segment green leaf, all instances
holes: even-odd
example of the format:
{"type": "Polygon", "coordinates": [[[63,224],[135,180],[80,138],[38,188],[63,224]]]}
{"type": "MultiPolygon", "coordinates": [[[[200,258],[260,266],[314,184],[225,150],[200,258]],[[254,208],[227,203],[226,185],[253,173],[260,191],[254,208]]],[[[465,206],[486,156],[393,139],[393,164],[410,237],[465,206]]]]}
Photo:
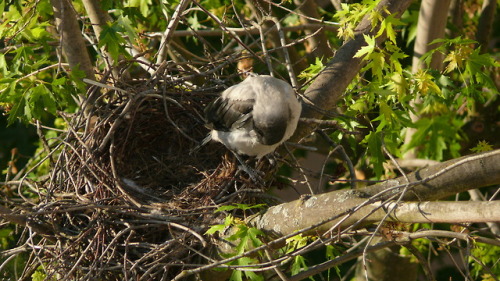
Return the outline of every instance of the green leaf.
{"type": "Polygon", "coordinates": [[[383,172],[383,163],[385,162],[385,158],[382,149],[382,132],[371,132],[362,142],[367,143],[368,149],[369,161],[373,166],[373,168],[377,177],[381,176],[383,172]]]}
{"type": "Polygon", "coordinates": [[[233,281],[243,281],[243,275],[242,271],[236,270],[234,270],[231,275],[230,279],[228,280],[233,281]]]}
{"type": "Polygon", "coordinates": [[[295,275],[301,272],[302,271],[307,270],[308,267],[306,263],[306,259],[302,256],[298,255],[300,256],[295,256],[292,263],[291,272],[292,275],[295,275]]]}
{"type": "Polygon", "coordinates": [[[256,228],[249,228],[248,231],[249,238],[250,238],[254,247],[258,247],[262,245],[263,244],[259,237],[259,236],[263,236],[264,234],[262,231],[256,228]]]}
{"type": "Polygon", "coordinates": [[[145,17],[147,17],[150,11],[150,5],[152,5],[152,1],[150,0],[129,0],[128,3],[127,7],[136,7],[140,10],[142,15],[145,17]]]}
{"type": "Polygon", "coordinates": [[[309,236],[304,236],[302,233],[286,239],[286,245],[283,249],[287,254],[297,250],[298,249],[305,247],[311,239],[311,237],[309,236]]]}
{"type": "MultiPolygon", "coordinates": [[[[250,271],[246,271],[234,270],[229,280],[241,280],[264,281],[264,277],[260,275],[255,272],[250,271]],[[243,279],[243,274],[247,278],[243,279]]],[[[248,257],[243,257],[238,259],[237,259],[235,263],[234,264],[241,266],[246,266],[246,268],[253,268],[247,266],[250,265],[258,263],[258,260],[248,257]]]]}
{"type": "Polygon", "coordinates": [[[473,247],[471,251],[471,255],[475,258],[470,257],[469,260],[473,267],[472,270],[473,276],[477,277],[482,273],[486,273],[495,275],[500,277],[500,265],[498,261],[498,257],[500,256],[500,247],[498,246],[486,244],[485,243],[475,242],[473,247]],[[487,266],[489,270],[484,270],[482,266],[487,266]],[[479,261],[477,263],[476,259],[479,261]]]}
{"type": "Polygon", "coordinates": [[[369,35],[363,34],[365,41],[367,44],[367,46],[364,46],[359,49],[361,50],[358,50],[354,56],[354,57],[358,58],[365,57],[362,59],[366,60],[368,55],[372,53],[375,50],[376,42],[374,37],[369,35]]]}
{"type": "Polygon", "coordinates": [[[212,235],[216,233],[217,232],[221,233],[225,230],[226,226],[227,225],[221,224],[217,224],[219,225],[214,225],[209,228],[205,233],[205,234],[210,235],[212,235]]]}
{"type": "Polygon", "coordinates": [[[187,18],[188,23],[190,24],[190,28],[194,30],[198,30],[203,26],[199,23],[198,18],[196,13],[194,13],[193,16],[187,18]]]}
{"type": "Polygon", "coordinates": [[[248,271],[244,271],[245,275],[248,279],[248,280],[255,281],[264,281],[264,277],[262,275],[255,273],[257,272],[248,271]]]}
{"type": "Polygon", "coordinates": [[[261,209],[266,207],[268,205],[264,204],[257,204],[253,205],[243,204],[236,204],[237,207],[242,210],[245,210],[257,208],[261,209]]]}
{"type": "Polygon", "coordinates": [[[248,228],[244,227],[246,228],[239,230],[238,233],[233,235],[226,239],[229,241],[235,241],[239,239],[240,241],[238,245],[236,247],[236,254],[240,255],[241,254],[245,252],[249,247],[250,238],[247,232],[248,228]]]}
{"type": "Polygon", "coordinates": [[[2,73],[3,77],[7,76],[9,72],[8,67],[7,61],[5,60],[5,56],[4,54],[0,54],[0,69],[2,73]]]}
{"type": "Polygon", "coordinates": [[[121,45],[125,43],[125,41],[120,33],[126,30],[117,23],[115,22],[113,23],[108,23],[108,25],[104,27],[100,35],[98,46],[100,48],[105,46],[107,50],[115,62],[118,60],[119,55],[129,55],[124,50],[123,46],[121,45]]]}
{"type": "MultiPolygon", "coordinates": [[[[18,118],[25,122],[26,123],[30,120],[31,112],[29,112],[29,107],[27,108],[28,112],[25,111],[26,106],[26,102],[25,95],[26,95],[28,91],[23,89],[23,93],[19,96],[21,97],[15,97],[16,101],[13,104],[8,116],[8,124],[10,125],[14,123],[18,118]]],[[[14,92],[15,94],[14,88],[10,87],[9,88],[13,94],[14,92]]]]}
{"type": "Polygon", "coordinates": [[[220,224],[211,226],[207,232],[205,233],[210,235],[214,234],[215,232],[219,232],[222,233],[226,228],[231,226],[235,224],[235,219],[232,215],[228,215],[225,217],[224,224],[220,224]]]}
{"type": "MultiPolygon", "coordinates": [[[[381,115],[385,121],[385,124],[391,124],[392,122],[393,112],[391,108],[384,102],[380,102],[380,111],[381,115]]],[[[379,126],[378,128],[377,126],[377,131],[381,131],[384,126],[383,127],[379,126]],[[380,127],[382,128],[379,128],[380,127]]]]}
{"type": "Polygon", "coordinates": [[[226,206],[221,206],[217,208],[215,212],[231,211],[232,210],[237,209],[237,206],[233,205],[224,205],[226,206]]]}
{"type": "Polygon", "coordinates": [[[41,266],[39,267],[38,267],[36,271],[31,275],[32,279],[32,281],[42,281],[47,280],[47,275],[43,272],[43,268],[41,266]]]}
{"type": "Polygon", "coordinates": [[[311,79],[319,73],[325,68],[325,66],[322,61],[321,58],[317,57],[316,56],[315,62],[311,64],[298,75],[299,78],[304,79],[306,80],[311,79]]]}
{"type": "Polygon", "coordinates": [[[479,141],[477,145],[473,148],[471,148],[471,151],[474,152],[479,152],[492,151],[494,149],[492,145],[491,145],[486,141],[479,141]]]}
{"type": "Polygon", "coordinates": [[[485,68],[496,68],[500,67],[500,63],[493,58],[490,54],[480,54],[479,49],[475,49],[466,60],[465,65],[465,73],[471,77],[474,78],[476,83],[485,87],[497,93],[498,91],[495,82],[492,80],[489,72],[484,71],[485,68]]]}
{"type": "Polygon", "coordinates": [[[138,35],[134,27],[134,23],[130,20],[128,16],[126,16],[120,15],[116,21],[117,25],[121,26],[123,30],[128,37],[128,41],[130,42],[134,42],[138,37],[138,35]]]}
{"type": "Polygon", "coordinates": [[[383,53],[379,52],[373,52],[368,56],[371,61],[369,64],[369,68],[370,67],[373,74],[376,78],[379,81],[383,81],[383,72],[385,65],[385,57],[383,53]]]}
{"type": "Polygon", "coordinates": [[[419,146],[420,148],[419,153],[420,157],[424,157],[440,161],[443,160],[444,152],[445,150],[449,149],[451,154],[456,154],[455,150],[460,148],[457,142],[461,139],[459,133],[460,127],[463,125],[461,121],[453,119],[454,115],[451,113],[443,115],[427,118],[423,117],[415,123],[417,130],[410,141],[409,145],[405,146],[405,149],[410,149],[419,146]]]}
{"type": "Polygon", "coordinates": [[[380,25],[380,28],[376,36],[377,37],[381,36],[384,32],[384,30],[386,34],[388,39],[395,44],[396,44],[396,33],[394,30],[394,26],[399,26],[405,24],[397,18],[392,14],[383,19],[380,25]]]}

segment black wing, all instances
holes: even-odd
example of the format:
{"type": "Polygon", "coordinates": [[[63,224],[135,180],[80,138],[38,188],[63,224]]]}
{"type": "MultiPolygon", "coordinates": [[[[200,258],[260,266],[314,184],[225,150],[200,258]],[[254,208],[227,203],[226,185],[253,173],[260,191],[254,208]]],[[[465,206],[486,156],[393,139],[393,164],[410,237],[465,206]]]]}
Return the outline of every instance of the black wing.
{"type": "Polygon", "coordinates": [[[252,118],[251,114],[255,100],[251,99],[245,100],[235,100],[219,97],[209,104],[208,104],[204,111],[207,122],[206,126],[211,129],[222,131],[228,131],[232,128],[238,128],[243,126],[252,118]]]}
{"type": "Polygon", "coordinates": [[[268,112],[270,114],[261,119],[260,116],[254,116],[253,125],[260,143],[267,145],[273,145],[281,141],[282,141],[288,125],[288,115],[273,114],[268,112]]]}

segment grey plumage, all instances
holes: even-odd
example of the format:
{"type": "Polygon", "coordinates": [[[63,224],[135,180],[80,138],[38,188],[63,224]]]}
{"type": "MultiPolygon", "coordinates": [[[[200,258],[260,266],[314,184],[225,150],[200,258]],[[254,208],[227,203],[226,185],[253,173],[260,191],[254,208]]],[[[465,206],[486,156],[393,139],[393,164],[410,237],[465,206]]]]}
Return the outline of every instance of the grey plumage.
{"type": "Polygon", "coordinates": [[[242,82],[227,89],[216,99],[205,108],[205,116],[207,120],[207,126],[211,131],[208,137],[222,143],[236,154],[253,156],[260,158],[267,154],[272,153],[278,146],[291,137],[296,129],[301,110],[301,105],[297,99],[291,86],[286,82],[267,75],[250,76],[242,82]]]}

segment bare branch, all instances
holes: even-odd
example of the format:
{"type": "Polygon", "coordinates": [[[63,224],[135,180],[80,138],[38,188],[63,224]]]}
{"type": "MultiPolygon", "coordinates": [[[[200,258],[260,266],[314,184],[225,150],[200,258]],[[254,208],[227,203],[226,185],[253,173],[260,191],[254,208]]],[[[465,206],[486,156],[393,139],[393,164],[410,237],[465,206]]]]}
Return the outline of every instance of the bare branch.
{"type": "MultiPolygon", "coordinates": [[[[259,27],[252,27],[237,28],[227,27],[224,29],[214,29],[204,30],[202,29],[194,31],[195,30],[176,30],[172,32],[172,37],[178,37],[199,36],[203,37],[216,36],[220,36],[228,31],[230,31],[238,35],[255,35],[259,34],[259,27]]],[[[293,26],[283,26],[282,28],[284,32],[294,32],[306,30],[310,30],[310,33],[312,33],[319,29],[322,29],[334,32],[338,30],[337,26],[319,23],[308,23],[310,24],[305,24],[293,26]]],[[[164,33],[156,32],[149,32],[144,34],[149,37],[162,37],[164,33]]],[[[278,30],[276,26],[272,26],[267,29],[260,25],[260,28],[266,33],[270,31],[274,32],[278,30]]]]}
{"type": "Polygon", "coordinates": [[[157,59],[157,64],[161,64],[166,58],[166,56],[167,46],[171,38],[173,33],[176,28],[181,16],[181,15],[187,7],[191,1],[192,0],[181,0],[181,1],[178,5],[162,37],[162,38],[158,52],[157,59]]]}
{"type": "MultiPolygon", "coordinates": [[[[357,224],[359,220],[364,219],[368,222],[378,221],[386,215],[378,202],[387,200],[399,195],[402,190],[409,189],[402,197],[402,201],[433,200],[446,197],[467,190],[500,183],[500,149],[488,153],[484,153],[452,160],[408,174],[409,183],[402,177],[364,188],[355,190],[341,190],[304,198],[269,208],[267,212],[251,219],[251,223],[263,230],[280,236],[304,229],[310,229],[314,225],[323,225],[315,230],[329,230],[332,226],[345,227],[357,224]]],[[[485,216],[481,219],[471,214],[471,221],[494,221],[494,215],[485,211],[476,216],[485,216]]],[[[428,222],[431,216],[425,218],[426,213],[416,213],[422,220],[428,222]]],[[[405,217],[402,212],[394,219],[398,219],[405,217]]],[[[438,212],[432,206],[426,205],[430,207],[429,211],[438,212]]],[[[498,203],[490,203],[496,207],[498,203]]],[[[423,207],[417,205],[412,208],[423,207]]],[[[407,216],[408,221],[412,220],[407,216]]]]}
{"type": "Polygon", "coordinates": [[[396,206],[391,203],[386,204],[378,203],[371,204],[376,208],[381,207],[378,211],[372,214],[369,218],[370,221],[379,221],[383,218],[379,217],[386,214],[385,210],[390,210],[394,207],[388,219],[400,222],[417,223],[472,223],[485,222],[500,221],[500,201],[486,201],[446,202],[428,202],[419,202],[401,203],[396,206]]]}
{"type": "Polygon", "coordinates": [[[54,235],[54,231],[50,225],[43,222],[31,219],[28,215],[15,213],[9,209],[2,206],[0,206],[0,218],[14,224],[30,227],[34,231],[43,236],[47,239],[51,241],[56,241],[52,236],[54,235]]]}

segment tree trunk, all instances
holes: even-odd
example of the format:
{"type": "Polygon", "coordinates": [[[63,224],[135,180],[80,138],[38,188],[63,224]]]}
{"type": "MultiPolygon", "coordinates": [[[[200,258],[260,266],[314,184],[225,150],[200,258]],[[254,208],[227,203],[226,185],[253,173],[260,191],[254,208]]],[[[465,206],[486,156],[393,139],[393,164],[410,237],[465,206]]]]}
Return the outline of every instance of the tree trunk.
{"type": "MultiPolygon", "coordinates": [[[[86,79],[95,80],[95,75],[88,51],[87,50],[85,41],[81,33],[78,21],[71,2],[67,0],[51,0],[52,7],[53,7],[57,30],[60,36],[60,40],[63,52],[66,57],[72,71],[79,70],[84,71],[86,79]]],[[[87,98],[82,93],[79,98],[80,104],[83,104],[87,98]]],[[[90,106],[85,106],[85,112],[90,112],[90,106]]],[[[94,104],[95,100],[89,100],[88,105],[94,104]]]]}
{"type": "Polygon", "coordinates": [[[95,75],[90,57],[86,48],[85,42],[81,34],[80,29],[74,9],[70,2],[65,0],[51,0],[56,21],[57,30],[60,36],[61,45],[64,53],[72,70],[80,69],[85,72],[87,78],[93,80],[95,79],[95,75]]]}
{"type": "MultiPolygon", "coordinates": [[[[421,56],[439,46],[436,44],[429,45],[433,40],[437,39],[444,38],[446,25],[448,14],[447,12],[449,8],[451,0],[442,0],[438,1],[432,0],[423,0],[421,5],[420,10],[417,28],[417,34],[414,49],[412,68],[412,72],[415,73],[424,68],[430,68],[440,71],[443,67],[443,63],[444,55],[439,52],[435,52],[433,55],[429,66],[427,66],[420,60],[421,56]]],[[[417,107],[421,103],[418,95],[411,104],[415,109],[415,111],[410,111],[410,117],[413,123],[417,122],[420,118],[417,107]]],[[[409,144],[416,131],[417,130],[413,128],[407,128],[404,144],[409,144]]],[[[417,158],[415,149],[411,149],[405,154],[403,158],[408,159],[413,159],[417,158]]]]}
{"type": "MultiPolygon", "coordinates": [[[[417,280],[418,276],[418,264],[411,261],[410,257],[401,256],[399,252],[401,246],[396,245],[396,246],[389,247],[373,252],[368,253],[365,258],[366,264],[366,268],[363,264],[363,257],[358,258],[358,263],[356,269],[356,275],[354,279],[356,281],[367,281],[366,277],[368,277],[368,281],[406,281],[417,280]]],[[[380,242],[379,239],[374,239],[372,244],[376,244],[380,242]]]]}
{"type": "Polygon", "coordinates": [[[476,40],[480,43],[481,52],[484,53],[488,50],[490,39],[493,24],[495,17],[495,13],[497,4],[497,0],[484,0],[483,3],[479,20],[477,33],[476,34],[476,40]]]}

